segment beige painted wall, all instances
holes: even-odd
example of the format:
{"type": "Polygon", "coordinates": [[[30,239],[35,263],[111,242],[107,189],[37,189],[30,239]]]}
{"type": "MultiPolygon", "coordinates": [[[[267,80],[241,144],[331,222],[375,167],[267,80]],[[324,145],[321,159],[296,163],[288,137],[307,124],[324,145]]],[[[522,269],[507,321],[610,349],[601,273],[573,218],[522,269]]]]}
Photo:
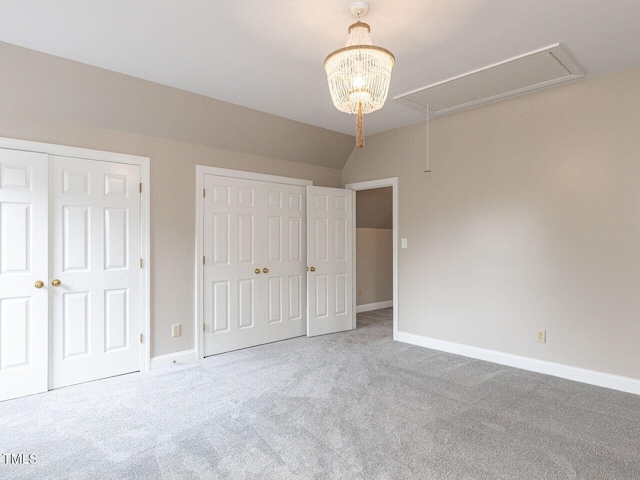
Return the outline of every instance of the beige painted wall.
{"type": "Polygon", "coordinates": [[[425,175],[426,147],[424,123],[368,137],[366,148],[354,151],[343,171],[343,183],[399,176],[399,236],[408,238],[408,249],[399,250],[399,329],[403,332],[640,379],[640,152],[640,68],[623,72],[587,80],[435,119],[430,124],[430,162],[433,173],[425,175]],[[547,344],[536,343],[537,329],[547,329],[547,344]]]}
{"type": "Polygon", "coordinates": [[[384,187],[375,189],[361,190],[356,192],[356,222],[357,228],[393,229],[393,192],[392,187],[384,187]]]}
{"type": "Polygon", "coordinates": [[[391,229],[363,228],[356,228],[356,248],[357,254],[356,267],[357,305],[364,305],[393,300],[393,238],[391,229]]]}
{"type": "Polygon", "coordinates": [[[0,77],[1,111],[32,118],[58,120],[157,137],[260,156],[341,169],[353,148],[353,137],[151,82],[9,44],[0,41],[0,62],[5,67],[0,77]]]}
{"type": "MultiPolygon", "coordinates": [[[[334,140],[339,143],[343,136],[305,125],[274,117],[265,119],[261,113],[224,105],[223,113],[218,112],[219,102],[199,104],[200,97],[110,72],[0,43],[0,61],[6,68],[0,78],[0,136],[146,156],[151,157],[151,198],[152,286],[152,356],[194,349],[195,205],[195,164],[207,165],[308,179],[321,186],[341,186],[341,170],[307,163],[298,163],[279,158],[269,158],[267,154],[276,151],[287,157],[298,151],[302,144],[296,136],[302,131],[310,146],[334,140]],[[203,116],[213,118],[207,125],[229,124],[244,131],[252,147],[261,148],[267,153],[258,155],[176,140],[172,137],[184,137],[191,127],[200,129],[198,123],[203,116]],[[176,116],[162,119],[162,129],[151,128],[153,135],[139,132],[156,123],[157,109],[145,102],[127,106],[127,100],[132,94],[163,103],[162,113],[175,108],[176,116]],[[170,327],[174,323],[182,323],[182,337],[172,338],[170,327]],[[192,118],[183,112],[195,105],[204,110],[192,118]],[[294,149],[267,145],[291,141],[294,149]],[[43,103],[42,111],[33,97],[43,103]],[[127,117],[119,119],[114,110],[127,117]]],[[[200,131],[195,140],[207,135],[207,131],[200,131]]],[[[215,141],[219,133],[210,132],[215,141]]]]}

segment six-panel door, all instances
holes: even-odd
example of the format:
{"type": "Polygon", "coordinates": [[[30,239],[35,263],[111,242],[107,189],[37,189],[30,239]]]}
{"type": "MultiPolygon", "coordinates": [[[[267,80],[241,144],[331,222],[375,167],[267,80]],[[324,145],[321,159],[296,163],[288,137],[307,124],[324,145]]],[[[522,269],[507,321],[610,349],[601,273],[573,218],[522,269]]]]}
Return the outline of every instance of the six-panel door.
{"type": "Polygon", "coordinates": [[[308,302],[309,308],[307,330],[307,335],[312,336],[338,332],[355,328],[353,302],[353,203],[354,191],[334,188],[307,186],[307,193],[307,253],[307,261],[310,267],[309,273],[308,302]]]}
{"type": "Polygon", "coordinates": [[[305,229],[305,191],[303,187],[209,175],[205,175],[204,222],[203,310],[204,326],[204,356],[303,335],[305,331],[306,298],[305,229]]]}
{"type": "Polygon", "coordinates": [[[73,158],[52,156],[50,160],[51,194],[50,277],[60,282],[58,286],[48,285],[52,308],[50,388],[54,388],[140,370],[140,346],[138,338],[141,331],[141,277],[138,263],[140,258],[140,171],[138,166],[73,158]]]}
{"type": "Polygon", "coordinates": [[[36,153],[0,149],[0,401],[47,390],[48,317],[47,224],[47,155],[36,153]]]}

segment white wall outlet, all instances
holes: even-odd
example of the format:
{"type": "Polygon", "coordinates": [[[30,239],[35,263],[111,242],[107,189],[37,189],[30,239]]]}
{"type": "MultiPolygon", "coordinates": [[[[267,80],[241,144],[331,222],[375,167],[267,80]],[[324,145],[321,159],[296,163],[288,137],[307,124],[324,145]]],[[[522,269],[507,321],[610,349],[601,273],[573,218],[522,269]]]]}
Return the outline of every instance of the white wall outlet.
{"type": "Polygon", "coordinates": [[[537,342],[544,343],[546,343],[546,330],[538,330],[537,333],[537,342]]]}
{"type": "Polygon", "coordinates": [[[181,324],[173,324],[172,327],[172,337],[177,337],[181,336],[181,324]]]}
{"type": "Polygon", "coordinates": [[[408,242],[407,238],[402,238],[401,241],[401,248],[404,249],[408,248],[408,242]]]}

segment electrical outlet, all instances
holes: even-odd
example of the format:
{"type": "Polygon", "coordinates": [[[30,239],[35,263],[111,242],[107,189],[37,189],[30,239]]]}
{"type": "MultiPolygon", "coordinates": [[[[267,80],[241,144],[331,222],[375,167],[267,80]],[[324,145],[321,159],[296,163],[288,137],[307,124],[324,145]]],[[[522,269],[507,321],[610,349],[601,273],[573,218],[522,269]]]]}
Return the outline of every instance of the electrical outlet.
{"type": "Polygon", "coordinates": [[[358,290],[358,295],[359,297],[363,296],[363,290],[361,289],[358,290]]]}
{"type": "Polygon", "coordinates": [[[537,333],[537,342],[544,343],[546,343],[546,330],[538,330],[537,333]]]}
{"type": "Polygon", "coordinates": [[[172,327],[172,337],[177,337],[181,336],[181,324],[173,324],[172,327]]]}

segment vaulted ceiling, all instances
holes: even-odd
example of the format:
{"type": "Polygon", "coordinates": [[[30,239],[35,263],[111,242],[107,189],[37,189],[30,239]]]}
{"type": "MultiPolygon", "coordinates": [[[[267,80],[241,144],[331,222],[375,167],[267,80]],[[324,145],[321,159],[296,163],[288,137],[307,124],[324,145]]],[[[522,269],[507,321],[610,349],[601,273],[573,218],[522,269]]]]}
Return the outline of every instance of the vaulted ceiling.
{"type": "MultiPolygon", "coordinates": [[[[55,3],[49,0],[0,0],[0,40],[163,84],[342,133],[354,134],[354,118],[333,109],[322,64],[327,54],[345,44],[348,24],[352,23],[348,0],[135,0],[67,0],[55,3]]],[[[397,58],[387,106],[365,118],[365,131],[371,134],[424,120],[424,114],[390,100],[394,96],[559,42],[570,52],[589,77],[640,65],[640,44],[636,38],[640,19],[640,2],[633,0],[370,0],[371,12],[365,19],[371,25],[373,42],[391,50],[397,58]]]]}

